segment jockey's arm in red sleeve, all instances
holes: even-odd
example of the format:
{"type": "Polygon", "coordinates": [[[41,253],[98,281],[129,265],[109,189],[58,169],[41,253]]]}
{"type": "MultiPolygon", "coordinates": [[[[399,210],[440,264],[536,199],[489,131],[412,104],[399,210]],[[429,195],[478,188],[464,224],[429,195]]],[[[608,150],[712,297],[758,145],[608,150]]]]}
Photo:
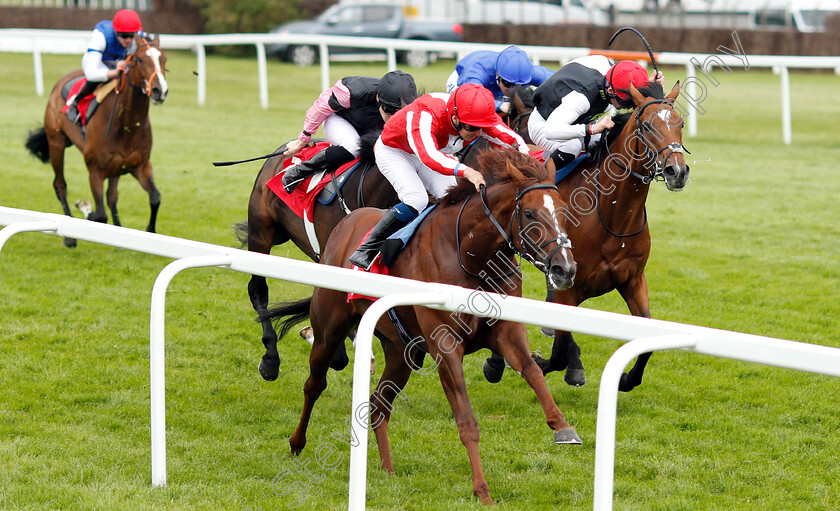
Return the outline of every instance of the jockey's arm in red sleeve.
{"type": "Polygon", "coordinates": [[[495,125],[482,129],[482,136],[495,146],[503,148],[508,147],[514,147],[520,152],[524,154],[530,154],[529,149],[523,138],[502,122],[500,122],[495,125]]]}
{"type": "Polygon", "coordinates": [[[412,149],[424,165],[435,171],[445,175],[463,176],[464,166],[454,158],[441,152],[437,145],[436,132],[447,128],[439,124],[443,122],[449,122],[445,119],[437,119],[429,111],[421,110],[409,113],[410,119],[408,135],[412,149]]]}

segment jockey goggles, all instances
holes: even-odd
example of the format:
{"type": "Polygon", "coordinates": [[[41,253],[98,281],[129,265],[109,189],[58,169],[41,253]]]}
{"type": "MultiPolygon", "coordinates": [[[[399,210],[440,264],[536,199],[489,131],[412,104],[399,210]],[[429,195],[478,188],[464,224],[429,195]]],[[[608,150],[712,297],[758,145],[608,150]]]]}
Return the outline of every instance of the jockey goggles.
{"type": "Polygon", "coordinates": [[[117,32],[116,34],[118,38],[125,39],[133,39],[136,33],[132,32],[117,32]]]}
{"type": "Polygon", "coordinates": [[[469,132],[473,133],[478,131],[482,129],[482,127],[469,125],[468,124],[460,123],[459,125],[459,129],[463,129],[469,132]]]}
{"type": "Polygon", "coordinates": [[[379,107],[381,108],[383,112],[389,115],[393,115],[397,113],[400,109],[401,108],[400,106],[396,106],[390,105],[380,101],[379,103],[379,107]]]}
{"type": "Polygon", "coordinates": [[[497,83],[501,86],[508,88],[512,87],[514,84],[504,79],[500,76],[497,76],[497,83]]]}

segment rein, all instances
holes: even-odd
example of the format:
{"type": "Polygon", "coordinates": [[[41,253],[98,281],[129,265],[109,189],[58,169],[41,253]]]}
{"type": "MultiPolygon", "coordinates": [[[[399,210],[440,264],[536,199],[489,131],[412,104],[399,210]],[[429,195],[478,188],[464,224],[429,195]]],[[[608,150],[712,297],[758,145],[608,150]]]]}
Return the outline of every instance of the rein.
{"type": "MultiPolygon", "coordinates": [[[[647,121],[642,122],[640,118],[645,109],[654,104],[666,104],[673,106],[670,102],[664,99],[654,99],[645,103],[637,109],[634,115],[636,123],[635,132],[636,144],[635,153],[639,154],[639,143],[643,144],[647,155],[651,155],[654,162],[653,166],[647,175],[640,174],[625,166],[616,158],[611,157],[614,153],[609,152],[609,144],[605,144],[608,160],[625,172],[641,180],[643,184],[647,185],[654,181],[664,181],[663,175],[665,164],[672,155],[676,153],[690,152],[677,142],[669,144],[657,151],[647,142],[642,133],[647,121]],[[670,151],[660,164],[658,160],[659,155],[670,148],[670,151]]],[[[615,233],[606,223],[602,213],[600,200],[601,188],[598,179],[600,172],[600,165],[596,169],[596,207],[602,226],[613,236],[622,238],[635,236],[643,232],[647,226],[647,215],[646,208],[643,209],[644,219],[642,227],[635,232],[624,234],[615,233]]]]}
{"type": "MultiPolygon", "coordinates": [[[[482,184],[479,195],[485,214],[502,237],[506,245],[517,255],[527,260],[544,272],[548,265],[537,260],[523,249],[518,249],[513,240],[513,235],[508,233],[495,217],[486,202],[486,187],[482,184]]],[[[472,196],[470,196],[463,203],[456,220],[456,248],[459,264],[462,270],[470,276],[485,281],[490,281],[508,277],[521,271],[519,265],[514,269],[504,275],[492,277],[487,277],[484,271],[478,274],[468,271],[463,262],[460,246],[460,221],[466,206],[472,196]]],[[[524,239],[522,234],[523,228],[522,214],[520,203],[525,194],[531,191],[541,189],[553,189],[557,192],[557,186],[550,184],[538,184],[527,187],[516,195],[515,206],[508,225],[508,230],[512,230],[514,216],[518,222],[518,230],[520,242],[524,239]]],[[[537,247],[537,252],[555,241],[558,245],[545,260],[549,261],[561,248],[571,248],[571,244],[567,236],[563,236],[549,240],[537,247]]]]}
{"type": "Polygon", "coordinates": [[[144,38],[140,40],[142,44],[138,46],[137,50],[126,58],[126,65],[125,69],[120,75],[118,85],[115,90],[117,94],[121,93],[127,84],[142,91],[146,95],[151,97],[152,82],[153,82],[158,73],[158,69],[156,67],[153,73],[148,79],[145,87],[131,83],[128,78],[130,69],[138,64],[141,59],[137,55],[142,49],[151,45],[151,43],[144,38]]]}

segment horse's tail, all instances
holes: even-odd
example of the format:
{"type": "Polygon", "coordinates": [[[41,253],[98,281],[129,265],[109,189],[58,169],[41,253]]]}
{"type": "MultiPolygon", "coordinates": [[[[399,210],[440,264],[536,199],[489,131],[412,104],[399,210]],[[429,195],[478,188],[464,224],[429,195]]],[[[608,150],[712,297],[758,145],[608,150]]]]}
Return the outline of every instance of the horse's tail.
{"type": "Polygon", "coordinates": [[[26,139],[25,146],[30,153],[44,163],[48,162],[50,158],[49,153],[49,144],[44,126],[42,126],[34,131],[30,131],[28,138],[26,139]]]}
{"type": "Polygon", "coordinates": [[[240,247],[245,247],[248,242],[248,224],[247,220],[242,220],[233,225],[233,235],[240,245],[240,247]]]}
{"type": "Polygon", "coordinates": [[[275,305],[269,308],[264,312],[260,314],[259,321],[271,320],[279,331],[278,338],[284,337],[293,326],[308,318],[312,297],[293,302],[286,302],[275,305]],[[285,317],[287,319],[280,319],[285,317]]]}

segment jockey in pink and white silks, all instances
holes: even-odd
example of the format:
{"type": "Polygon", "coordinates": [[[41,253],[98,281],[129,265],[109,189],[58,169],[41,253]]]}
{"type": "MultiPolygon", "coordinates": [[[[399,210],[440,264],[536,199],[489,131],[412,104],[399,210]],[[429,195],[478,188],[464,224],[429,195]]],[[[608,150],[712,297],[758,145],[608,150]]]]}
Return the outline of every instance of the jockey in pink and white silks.
{"type": "Polygon", "coordinates": [[[287,143],[284,156],[295,154],[308,143],[312,135],[323,125],[324,133],[331,146],[308,160],[287,168],[282,179],[285,190],[290,193],[306,177],[323,169],[333,170],[359,156],[361,136],[367,133],[379,134],[390,117],[417,97],[415,81],[411,75],[395,69],[380,78],[357,76],[349,76],[337,81],[334,86],[322,92],[311,107],[307,110],[303,128],[297,138],[287,143]]]}
{"type": "Polygon", "coordinates": [[[451,153],[481,136],[497,147],[514,147],[528,155],[528,147],[520,136],[507,127],[496,113],[492,94],[485,88],[476,84],[465,84],[455,89],[452,94],[434,93],[422,96],[388,120],[374,148],[377,166],[396,191],[401,203],[387,211],[371,232],[367,239],[350,258],[351,263],[367,271],[385,239],[416,217],[428,204],[428,194],[440,199],[456,181],[456,176],[466,178],[477,188],[486,182],[480,172],[459,162],[451,153]]]}

